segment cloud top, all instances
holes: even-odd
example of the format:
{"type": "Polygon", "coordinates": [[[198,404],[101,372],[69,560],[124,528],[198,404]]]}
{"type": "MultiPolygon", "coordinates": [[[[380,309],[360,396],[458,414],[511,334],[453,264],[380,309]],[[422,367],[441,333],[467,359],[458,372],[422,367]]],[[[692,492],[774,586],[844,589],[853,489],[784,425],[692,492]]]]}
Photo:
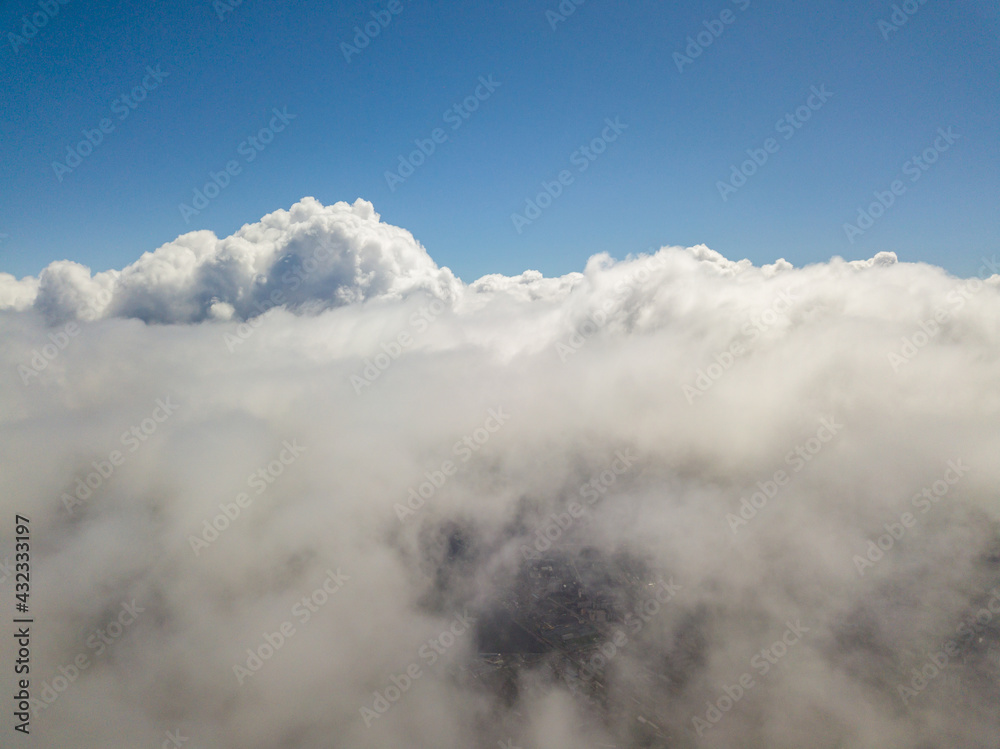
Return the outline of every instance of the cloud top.
{"type": "Polygon", "coordinates": [[[71,261],[53,262],[36,279],[0,277],[0,308],[38,308],[52,321],[115,316],[160,323],[187,323],[216,318],[246,319],[260,314],[260,308],[273,306],[275,293],[290,310],[316,310],[374,299],[396,299],[420,291],[445,299],[453,295],[458,284],[451,271],[439,268],[409,232],[383,223],[370,202],[362,200],[325,206],[312,198],[304,198],[287,210],[279,210],[221,240],[209,231],[189,232],[143,256],[122,270],[91,274],[87,268],[71,261]]]}

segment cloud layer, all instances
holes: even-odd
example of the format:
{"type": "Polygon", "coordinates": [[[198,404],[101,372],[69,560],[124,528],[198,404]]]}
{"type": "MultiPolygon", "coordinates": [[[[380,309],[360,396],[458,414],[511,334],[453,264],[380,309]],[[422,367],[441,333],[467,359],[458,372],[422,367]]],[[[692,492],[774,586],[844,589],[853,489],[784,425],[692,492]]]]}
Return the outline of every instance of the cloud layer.
{"type": "MultiPolygon", "coordinates": [[[[437,264],[407,231],[383,224],[368,202],[323,206],[308,198],[220,240],[209,232],[188,233],[123,270],[95,274],[69,260],[50,265],[36,280],[0,276],[0,493],[6,516],[0,560],[15,558],[10,521],[16,512],[31,518],[32,740],[37,747],[160,746],[178,731],[194,747],[714,747],[993,747],[1000,726],[995,707],[1000,696],[1000,281],[991,258],[972,280],[881,253],[870,261],[754,267],[700,247],[672,247],[620,261],[598,254],[580,272],[552,279],[533,272],[463,283],[437,264]],[[605,604],[597,650],[538,654],[499,674],[475,651],[514,628],[503,613],[542,563],[605,604]]],[[[0,648],[8,675],[17,652],[8,635],[0,648]]],[[[0,588],[13,597],[13,575],[0,588]]]]}

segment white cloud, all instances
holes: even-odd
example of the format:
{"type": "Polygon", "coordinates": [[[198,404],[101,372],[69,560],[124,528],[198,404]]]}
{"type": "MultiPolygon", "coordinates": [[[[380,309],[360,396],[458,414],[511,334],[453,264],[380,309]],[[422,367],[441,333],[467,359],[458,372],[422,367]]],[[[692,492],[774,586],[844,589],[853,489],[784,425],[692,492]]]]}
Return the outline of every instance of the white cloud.
{"type": "Polygon", "coordinates": [[[458,282],[449,270],[439,268],[409,232],[383,223],[367,200],[324,206],[312,198],[305,198],[288,210],[279,210],[221,240],[208,230],[191,232],[141,257],[123,270],[91,275],[88,268],[68,261],[54,262],[42,271],[37,283],[28,278],[17,284],[10,276],[0,279],[0,309],[23,309],[34,290],[33,306],[53,321],[85,317],[83,310],[88,307],[100,316],[135,317],[149,322],[182,323],[203,321],[231,307],[240,320],[255,316],[277,291],[288,308],[316,310],[373,299],[396,299],[421,291],[446,299],[455,294],[458,282]],[[103,289],[111,293],[110,301],[100,295],[103,289]]]}
{"type": "MultiPolygon", "coordinates": [[[[761,269],[701,247],[671,248],[618,262],[603,254],[563,278],[487,276],[466,286],[435,263],[407,231],[383,224],[366,201],[327,207],[309,198],[221,240],[206,232],[189,233],[122,270],[96,274],[72,262],[53,263],[36,280],[0,276],[0,495],[5,517],[28,515],[32,533],[32,695],[82,653],[90,665],[31,724],[36,746],[156,746],[178,728],[197,747],[346,746],[601,746],[666,735],[677,745],[794,747],[984,745],[996,737],[1000,614],[964,640],[957,628],[984,607],[1000,580],[1000,435],[1000,276],[976,283],[883,252],[868,262],[833,261],[797,269],[782,260],[761,269]],[[592,707],[542,666],[526,668],[502,690],[483,688],[463,670],[475,663],[476,633],[458,635],[433,664],[419,654],[467,607],[485,625],[501,621],[501,601],[524,565],[524,549],[627,449],[636,464],[613,479],[583,521],[558,534],[557,550],[575,561],[625,559],[681,589],[638,629],[608,662],[604,707],[592,707]],[[931,654],[956,638],[962,653],[905,706],[898,691],[931,654]],[[448,459],[458,468],[415,515],[400,523],[394,507],[448,459]],[[734,535],[727,517],[781,468],[791,479],[734,535]],[[748,671],[756,684],[700,739],[692,724],[748,671]],[[369,729],[360,713],[414,662],[422,673],[369,729]],[[252,677],[239,684],[232,669],[289,621],[295,630],[252,677]],[[810,631],[763,675],[750,663],[798,618],[810,631]],[[863,576],[855,561],[907,510],[916,521],[863,576]],[[376,380],[357,394],[350,380],[404,331],[412,337],[376,380]],[[87,641],[133,599],[146,610],[99,654],[87,641]],[[912,498],[942,476],[949,460],[963,460],[969,470],[923,513],[912,498]],[[295,607],[338,568],[349,580],[304,623],[295,607]],[[464,461],[459,446],[500,406],[511,417],[464,461]],[[61,498],[110,465],[117,450],[122,460],[70,514],[61,498]],[[221,514],[219,538],[195,555],[190,540],[221,514]],[[844,425],[834,438],[811,450],[824,416],[844,425]],[[689,400],[684,390],[714,363],[712,385],[689,400]],[[224,340],[249,318],[254,331],[230,352],[224,340]],[[295,272],[323,245],[333,250],[305,275],[295,272]],[[276,458],[293,439],[306,450],[291,463],[276,458]],[[419,315],[430,299],[444,299],[444,311],[430,320],[419,315]],[[168,419],[156,421],[157,398],[180,404],[168,419]],[[78,335],[59,337],[67,319],[80,319],[78,335]],[[46,362],[23,382],[35,352],[46,362]],[[745,349],[722,366],[733,342],[745,349]]],[[[641,591],[619,586],[612,591],[641,603],[641,591]]],[[[0,650],[11,664],[15,646],[7,636],[0,650]]],[[[0,560],[15,553],[6,530],[0,560]]],[[[12,601],[13,577],[0,587],[12,601]]]]}

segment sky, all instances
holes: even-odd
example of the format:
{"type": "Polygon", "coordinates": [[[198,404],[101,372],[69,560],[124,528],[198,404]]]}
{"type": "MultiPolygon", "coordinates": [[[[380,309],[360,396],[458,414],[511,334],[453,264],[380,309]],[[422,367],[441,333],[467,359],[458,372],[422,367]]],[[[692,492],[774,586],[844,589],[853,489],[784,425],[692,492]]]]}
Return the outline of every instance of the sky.
{"type": "Polygon", "coordinates": [[[330,4],[213,3],[66,3],[37,30],[27,23],[49,17],[39,4],[16,0],[0,7],[0,165],[0,270],[18,276],[36,275],[53,260],[70,259],[98,271],[122,267],[189,230],[208,229],[223,237],[309,195],[326,205],[364,198],[392,225],[407,227],[435,260],[467,283],[489,273],[517,274],[531,268],[551,277],[579,270],[600,251],[619,258],[665,246],[706,245],[731,259],[764,264],[783,257],[797,267],[839,256],[854,260],[888,251],[969,277],[996,246],[1000,179],[999,14],[994,1],[912,3],[912,16],[886,2],[801,3],[746,0],[699,2],[422,4],[418,2],[330,4]],[[223,186],[195,210],[196,195],[216,173],[223,186]],[[889,206],[871,221],[858,215],[880,196],[889,206]],[[420,143],[432,153],[401,170],[420,143]],[[88,131],[99,144],[71,155],[88,131]],[[380,25],[373,39],[355,32],[369,23],[380,25]],[[542,208],[528,207],[541,192],[542,208]]]}

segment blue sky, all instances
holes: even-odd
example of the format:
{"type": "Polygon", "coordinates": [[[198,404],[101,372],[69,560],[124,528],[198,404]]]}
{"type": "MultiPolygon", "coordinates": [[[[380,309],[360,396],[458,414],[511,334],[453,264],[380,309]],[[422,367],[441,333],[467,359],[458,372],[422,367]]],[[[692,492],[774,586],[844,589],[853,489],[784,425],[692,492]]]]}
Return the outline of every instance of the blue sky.
{"type": "Polygon", "coordinates": [[[997,251],[1000,184],[1000,12],[995,1],[914,0],[905,24],[892,29],[893,2],[816,3],[725,0],[671,3],[585,1],[561,21],[558,2],[435,4],[415,2],[277,3],[247,0],[227,11],[212,1],[93,4],[70,0],[30,38],[21,35],[25,20],[46,16],[38,1],[14,0],[0,8],[0,159],[0,271],[35,275],[52,260],[69,258],[99,270],[121,267],[188,230],[211,229],[221,237],[309,194],[326,203],[365,197],[391,223],[410,229],[437,262],[469,281],[491,271],[513,275],[531,267],[551,276],[581,269],[593,253],[606,251],[618,258],[664,245],[706,244],[734,260],[746,257],[758,265],[783,257],[797,265],[895,250],[902,260],[933,262],[961,275],[975,274],[982,255],[997,251]],[[238,162],[224,189],[187,223],[179,208],[231,161],[238,162]],[[385,178],[438,128],[441,141],[402,183],[385,178]],[[528,224],[511,220],[565,169],[559,195],[528,224]],[[102,141],[70,171],[52,168],[106,119],[102,141]],[[389,23],[348,61],[343,48],[375,13],[389,23]],[[891,204],[862,234],[845,230],[878,192],[891,204]],[[166,75],[131,109],[120,101],[158,67],[166,75]],[[754,154],[763,161],[732,191],[719,185],[754,154]],[[273,122],[283,128],[259,151],[246,141],[273,122]],[[603,135],[616,138],[596,143],[592,161],[578,151],[603,135]],[[286,124],[274,118],[274,108],[295,116],[286,124]],[[479,82],[480,77],[499,83],[492,93],[479,82]],[[832,95],[810,99],[813,86],[832,95]],[[912,162],[926,151],[935,163],[912,162]],[[607,119],[627,127],[609,131],[607,119]]]}

